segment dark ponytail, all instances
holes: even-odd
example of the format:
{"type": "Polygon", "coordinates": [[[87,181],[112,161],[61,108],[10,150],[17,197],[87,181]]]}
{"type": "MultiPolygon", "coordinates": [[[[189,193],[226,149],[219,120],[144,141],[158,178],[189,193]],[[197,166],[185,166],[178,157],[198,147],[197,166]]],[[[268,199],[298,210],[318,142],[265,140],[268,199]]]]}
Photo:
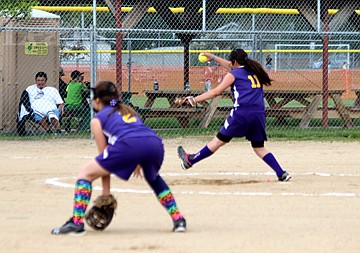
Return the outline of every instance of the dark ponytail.
{"type": "Polygon", "coordinates": [[[123,104],[120,100],[116,86],[113,82],[109,81],[99,81],[96,85],[96,87],[92,89],[93,91],[93,99],[98,98],[99,98],[101,102],[105,105],[110,106],[114,108],[110,113],[110,114],[116,111],[119,111],[122,115],[126,115],[129,114],[133,116],[138,116],[138,114],[135,110],[128,106],[123,104]]]}
{"type": "Polygon", "coordinates": [[[230,54],[229,60],[230,60],[232,64],[234,64],[236,60],[240,65],[242,65],[247,69],[252,71],[258,78],[261,84],[266,86],[270,86],[272,81],[269,76],[267,72],[265,70],[261,65],[261,64],[256,61],[249,58],[246,52],[242,49],[234,49],[230,54]]]}
{"type": "Polygon", "coordinates": [[[244,66],[248,69],[255,73],[259,80],[261,84],[266,86],[270,86],[272,81],[269,76],[267,72],[265,70],[261,65],[261,64],[256,61],[251,59],[247,59],[244,66]]]}

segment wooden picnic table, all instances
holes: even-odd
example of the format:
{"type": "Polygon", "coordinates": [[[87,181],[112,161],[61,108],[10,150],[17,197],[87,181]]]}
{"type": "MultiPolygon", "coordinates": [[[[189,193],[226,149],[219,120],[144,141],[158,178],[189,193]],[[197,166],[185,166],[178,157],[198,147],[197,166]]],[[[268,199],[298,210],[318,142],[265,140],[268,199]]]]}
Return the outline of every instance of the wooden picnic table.
{"type": "Polygon", "coordinates": [[[360,108],[360,89],[353,89],[353,91],[354,91],[356,95],[356,99],[355,99],[353,107],[358,108],[360,108]]]}
{"type": "MultiPolygon", "coordinates": [[[[143,108],[148,110],[144,117],[176,117],[184,128],[186,127],[190,118],[201,118],[200,127],[207,127],[213,118],[225,118],[231,110],[232,106],[219,106],[219,102],[223,98],[233,99],[230,91],[226,90],[222,95],[211,100],[202,102],[198,108],[177,108],[175,101],[177,97],[196,96],[206,92],[203,90],[144,90],[143,92],[147,98],[143,108]],[[169,108],[153,108],[154,101],[159,98],[166,98],[169,104],[169,108]]],[[[264,98],[268,104],[266,111],[268,117],[276,117],[280,123],[286,118],[301,118],[300,127],[308,127],[312,118],[321,118],[322,114],[319,106],[322,99],[322,90],[276,90],[264,89],[264,98]],[[293,101],[296,101],[302,105],[294,107],[288,104],[293,101]]],[[[341,99],[344,90],[329,90],[329,98],[334,101],[335,107],[329,111],[329,117],[342,118],[344,125],[348,127],[353,126],[351,118],[341,99]]]]}
{"type": "Polygon", "coordinates": [[[144,120],[147,118],[166,117],[173,117],[177,118],[180,123],[182,127],[188,127],[189,119],[194,118],[201,118],[209,104],[207,101],[200,103],[200,107],[192,108],[177,108],[177,105],[175,103],[176,98],[184,97],[189,96],[196,96],[205,92],[202,90],[144,90],[143,92],[147,98],[143,108],[140,108],[140,110],[144,120]],[[157,98],[166,98],[170,106],[166,108],[154,108],[153,105],[157,98]]]}
{"type": "MultiPolygon", "coordinates": [[[[269,105],[267,109],[268,115],[277,115],[279,120],[282,112],[284,116],[287,116],[286,112],[288,111],[290,115],[289,116],[293,118],[300,118],[302,119],[299,125],[301,127],[308,127],[311,119],[316,118],[322,118],[322,112],[319,108],[319,105],[322,100],[322,90],[264,90],[264,96],[269,105]],[[287,107],[287,103],[288,104],[293,101],[298,101],[303,107],[287,107]]],[[[329,90],[328,93],[330,99],[332,99],[335,105],[335,115],[330,116],[335,118],[338,117],[342,118],[345,126],[348,127],[353,126],[351,118],[346,109],[341,99],[342,94],[346,91],[343,90],[329,90]]]]}
{"type": "Polygon", "coordinates": [[[131,99],[133,95],[138,94],[138,92],[126,91],[122,91],[121,94],[121,99],[122,103],[123,103],[127,105],[131,105],[131,99]]]}
{"type": "MultiPolygon", "coordinates": [[[[143,92],[147,98],[146,103],[145,101],[144,107],[148,108],[152,107],[154,103],[157,98],[165,98],[169,101],[170,108],[175,108],[177,107],[175,103],[176,98],[191,96],[196,96],[200,95],[206,91],[202,90],[144,90],[143,92]]],[[[207,102],[203,102],[199,104],[203,104],[201,105],[206,106],[209,104],[207,102]]]]}

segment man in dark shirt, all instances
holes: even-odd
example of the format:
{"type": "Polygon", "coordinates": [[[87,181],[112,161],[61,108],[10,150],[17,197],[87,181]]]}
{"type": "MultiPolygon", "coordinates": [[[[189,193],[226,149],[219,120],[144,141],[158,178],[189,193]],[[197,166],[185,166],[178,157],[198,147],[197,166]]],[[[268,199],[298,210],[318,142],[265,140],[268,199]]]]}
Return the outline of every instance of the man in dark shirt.
{"type": "Polygon", "coordinates": [[[67,84],[66,82],[62,80],[62,76],[65,76],[65,74],[62,67],[60,67],[59,70],[59,92],[62,99],[65,100],[66,96],[66,92],[67,84]]]}
{"type": "Polygon", "coordinates": [[[272,59],[269,53],[266,58],[266,62],[265,66],[266,64],[266,69],[270,70],[272,67],[272,59]]]}

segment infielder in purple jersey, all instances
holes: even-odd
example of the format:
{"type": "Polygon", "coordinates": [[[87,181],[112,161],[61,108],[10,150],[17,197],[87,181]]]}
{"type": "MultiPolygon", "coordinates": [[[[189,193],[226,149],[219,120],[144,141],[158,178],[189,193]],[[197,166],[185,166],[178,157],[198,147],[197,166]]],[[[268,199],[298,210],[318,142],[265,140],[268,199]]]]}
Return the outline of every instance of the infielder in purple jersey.
{"type": "Polygon", "coordinates": [[[234,99],[234,103],[230,113],[216,137],[198,152],[194,154],[190,154],[186,153],[182,146],[178,146],[178,154],[181,161],[181,165],[183,169],[188,169],[198,162],[210,156],[234,137],[244,137],[251,142],[252,147],[257,156],[259,157],[275,171],[279,181],[289,181],[291,178],[290,174],[283,170],[271,152],[264,148],[264,143],[267,139],[266,130],[266,122],[265,107],[263,91],[263,85],[271,85],[271,80],[266,72],[259,63],[254,60],[248,58],[247,54],[242,48],[231,51],[229,61],[208,53],[202,53],[207,57],[209,61],[215,61],[229,70],[221,83],[214,89],[193,98],[191,98],[195,103],[204,101],[219,96],[230,86],[234,99]]]}
{"type": "Polygon", "coordinates": [[[98,112],[91,121],[91,129],[98,149],[99,155],[87,163],[80,169],[75,186],[75,192],[73,210],[73,216],[61,227],[51,230],[52,234],[82,234],[85,232],[84,227],[84,217],[91,195],[93,181],[98,178],[102,177],[102,195],[106,196],[110,195],[110,174],[114,174],[118,177],[124,180],[128,180],[131,175],[139,176],[141,168],[145,179],[152,189],[160,202],[170,215],[173,221],[173,232],[186,232],[186,222],[178,208],[174,196],[166,183],[159,174],[159,171],[163,162],[164,154],[164,147],[161,139],[152,130],[145,126],[133,109],[121,103],[118,98],[118,93],[115,84],[109,81],[99,81],[93,91],[93,97],[92,102],[94,110],[98,112]]]}

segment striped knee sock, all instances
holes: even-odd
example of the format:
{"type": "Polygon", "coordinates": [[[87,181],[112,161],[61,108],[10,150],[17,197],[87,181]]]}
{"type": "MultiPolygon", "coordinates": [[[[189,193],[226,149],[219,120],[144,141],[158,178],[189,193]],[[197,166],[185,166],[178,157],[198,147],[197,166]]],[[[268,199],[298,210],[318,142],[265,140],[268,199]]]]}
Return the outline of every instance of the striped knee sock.
{"type": "Polygon", "coordinates": [[[74,198],[73,215],[73,221],[75,224],[79,224],[83,223],[83,219],[85,215],[85,212],[91,197],[92,186],[91,182],[90,182],[86,180],[80,179],[76,181],[74,198]]]}
{"type": "Polygon", "coordinates": [[[182,218],[182,216],[179,211],[175,200],[173,195],[170,189],[167,189],[165,190],[159,194],[158,193],[157,199],[158,197],[159,201],[165,208],[172,218],[173,220],[177,220],[181,218],[182,218]]]}

